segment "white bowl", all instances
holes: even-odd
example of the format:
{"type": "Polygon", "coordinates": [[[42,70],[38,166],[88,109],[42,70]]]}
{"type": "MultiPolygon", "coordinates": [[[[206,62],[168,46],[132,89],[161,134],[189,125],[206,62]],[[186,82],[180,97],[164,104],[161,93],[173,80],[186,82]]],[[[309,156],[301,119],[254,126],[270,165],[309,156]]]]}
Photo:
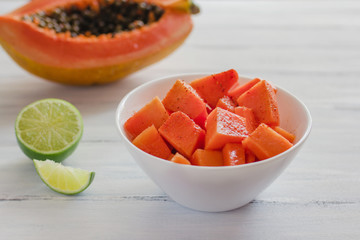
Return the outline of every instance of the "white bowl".
{"type": "MultiPolygon", "coordinates": [[[[116,113],[116,123],[124,144],[137,163],[146,174],[167,194],[175,201],[184,206],[195,210],[211,212],[217,212],[226,211],[238,208],[248,203],[271,184],[283,171],[293,159],[300,149],[307,138],[310,132],[312,120],[309,112],[305,105],[298,99],[294,96],[281,88],[277,87],[277,98],[279,106],[281,127],[285,128],[295,134],[296,138],[294,146],[288,150],[274,157],[254,163],[236,166],[222,167],[206,167],[178,164],[158,158],[146,153],[134,146],[128,138],[123,126],[126,120],[156,96],[159,96],[161,100],[177,79],[182,79],[187,82],[210,74],[187,74],[167,77],[146,83],[129,92],[122,100],[118,106],[116,113]]],[[[244,78],[239,78],[240,83],[244,83],[252,79],[244,78]]]]}

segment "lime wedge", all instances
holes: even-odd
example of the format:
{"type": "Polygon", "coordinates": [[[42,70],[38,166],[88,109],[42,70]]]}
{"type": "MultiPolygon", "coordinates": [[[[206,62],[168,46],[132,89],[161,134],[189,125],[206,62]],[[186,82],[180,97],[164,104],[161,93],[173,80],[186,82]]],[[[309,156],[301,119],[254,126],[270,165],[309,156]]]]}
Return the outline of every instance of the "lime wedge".
{"type": "Polygon", "coordinates": [[[49,159],[60,162],[69,156],[76,148],[82,135],[83,129],[83,125],[82,118],[79,111],[74,106],[68,102],[60,99],[49,98],[34,102],[23,108],[17,117],[15,125],[15,132],[20,147],[25,154],[31,159],[45,160],[49,159]]]}
{"type": "Polygon", "coordinates": [[[42,180],[48,187],[57,192],[68,195],[73,195],[79,193],[83,191],[90,185],[93,180],[95,176],[95,172],[91,172],[86,170],[75,168],[70,167],[66,167],[59,163],[49,160],[34,160],[33,161],[37,172],[42,180]]]}

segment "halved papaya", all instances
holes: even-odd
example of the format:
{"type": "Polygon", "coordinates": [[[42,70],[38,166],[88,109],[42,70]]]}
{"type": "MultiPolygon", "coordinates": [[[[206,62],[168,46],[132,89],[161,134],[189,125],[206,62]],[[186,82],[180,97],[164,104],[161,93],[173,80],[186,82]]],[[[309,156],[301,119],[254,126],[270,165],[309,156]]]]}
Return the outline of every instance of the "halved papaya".
{"type": "Polygon", "coordinates": [[[145,67],[164,58],[180,46],[192,30],[191,12],[196,12],[196,8],[190,0],[52,0],[33,0],[22,7],[10,13],[0,17],[0,43],[10,56],[22,67],[29,72],[46,79],[61,83],[75,85],[87,85],[109,83],[145,67]]]}

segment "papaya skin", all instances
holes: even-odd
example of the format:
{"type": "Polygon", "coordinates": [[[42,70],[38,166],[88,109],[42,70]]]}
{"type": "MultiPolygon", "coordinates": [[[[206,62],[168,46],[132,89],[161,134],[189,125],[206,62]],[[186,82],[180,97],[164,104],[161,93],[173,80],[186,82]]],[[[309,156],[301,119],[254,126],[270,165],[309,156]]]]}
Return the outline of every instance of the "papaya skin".
{"type": "MultiPolygon", "coordinates": [[[[71,85],[93,85],[113,82],[154,63],[164,58],[181,46],[192,30],[192,23],[189,11],[184,11],[187,5],[189,9],[191,4],[175,7],[169,1],[153,0],[151,2],[157,3],[164,8],[165,12],[161,19],[157,22],[129,32],[124,32],[111,38],[105,36],[93,37],[80,37],[72,38],[64,33],[58,34],[48,29],[41,29],[31,23],[22,21],[21,17],[26,14],[32,13],[42,9],[47,9],[64,4],[86,1],[87,0],[56,0],[50,3],[46,0],[35,0],[9,14],[0,17],[0,44],[16,63],[29,72],[42,78],[59,83],[71,85]]],[[[185,2],[189,3],[189,1],[180,0],[176,2],[185,2]]]]}
{"type": "Polygon", "coordinates": [[[18,65],[29,72],[46,80],[68,85],[76,85],[81,86],[105,84],[116,81],[124,77],[156,62],[159,61],[167,56],[177,49],[185,41],[185,37],[182,42],[180,41],[173,45],[154,54],[138,60],[129,61],[121,64],[108,66],[90,68],[76,69],[56,67],[39,63],[32,60],[22,55],[12,47],[6,43],[0,41],[1,44],[5,50],[18,65]]]}

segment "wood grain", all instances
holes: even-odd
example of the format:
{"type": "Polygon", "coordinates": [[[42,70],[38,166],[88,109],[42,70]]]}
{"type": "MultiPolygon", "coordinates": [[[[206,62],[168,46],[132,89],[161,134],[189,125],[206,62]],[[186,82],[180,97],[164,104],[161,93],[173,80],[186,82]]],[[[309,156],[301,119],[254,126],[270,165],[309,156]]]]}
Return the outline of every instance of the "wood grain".
{"type": "MultiPolygon", "coordinates": [[[[203,13],[194,17],[194,30],[183,46],[165,60],[110,85],[83,88],[58,85],[40,79],[19,68],[4,52],[0,52],[0,239],[136,239],[360,239],[360,173],[360,128],[358,123],[360,118],[360,1],[221,1],[198,1],[203,13]],[[288,90],[304,101],[312,113],[313,129],[308,141],[293,163],[271,186],[248,205],[234,211],[214,214],[193,211],[180,206],[164,194],[137,166],[122,144],[115,127],[115,110],[122,97],[129,91],[144,82],[167,75],[188,72],[217,72],[234,67],[240,75],[267,79],[288,90]],[[41,182],[31,163],[18,148],[14,133],[14,122],[20,109],[31,102],[45,97],[55,97],[68,100],[78,107],[84,118],[84,136],[77,150],[64,164],[96,171],[95,181],[85,192],[77,196],[69,197],[54,193],[41,182]]],[[[8,12],[24,3],[20,0],[12,1],[0,0],[0,14],[8,12]]]]}

